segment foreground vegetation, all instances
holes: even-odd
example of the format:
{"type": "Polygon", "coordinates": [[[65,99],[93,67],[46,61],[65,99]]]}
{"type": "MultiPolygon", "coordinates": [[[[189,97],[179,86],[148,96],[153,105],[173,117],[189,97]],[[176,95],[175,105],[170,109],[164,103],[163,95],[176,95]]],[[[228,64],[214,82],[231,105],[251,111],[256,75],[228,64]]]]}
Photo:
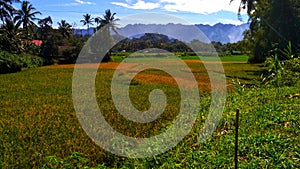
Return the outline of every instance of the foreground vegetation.
{"type": "Polygon", "coordinates": [[[12,54],[10,53],[5,51],[1,51],[0,54],[0,74],[5,73],[11,73],[20,71],[25,68],[35,68],[43,65],[44,61],[42,58],[35,56],[34,56],[27,54],[20,54],[22,55],[12,54]]]}
{"type": "MultiPolygon", "coordinates": [[[[0,75],[0,96],[2,100],[0,107],[1,118],[0,127],[0,168],[82,168],[86,166],[102,168],[221,168],[233,167],[234,133],[235,108],[241,109],[240,124],[239,151],[239,162],[241,168],[259,168],[263,167],[278,168],[299,168],[300,158],[299,146],[300,116],[299,97],[296,95],[300,93],[299,83],[293,87],[269,88],[247,88],[246,86],[236,85],[235,93],[228,94],[225,110],[217,130],[209,140],[202,144],[198,143],[197,136],[205,120],[210,103],[210,98],[208,94],[202,93],[201,106],[196,124],[188,136],[178,145],[168,152],[154,157],[143,159],[131,159],[119,157],[105,151],[93,143],[83,130],[77,120],[72,101],[72,77],[73,69],[56,69],[43,68],[31,69],[17,73],[0,75]]],[[[178,112],[179,95],[176,87],[163,84],[149,84],[137,80],[130,88],[132,102],[140,109],[146,109],[149,104],[144,104],[147,100],[150,91],[155,88],[161,88],[167,95],[169,104],[164,113],[157,121],[144,125],[138,125],[122,118],[113,105],[110,94],[110,82],[114,69],[100,69],[96,81],[96,95],[101,109],[109,123],[117,130],[127,135],[148,137],[163,132],[172,122],[178,112]],[[100,100],[106,100],[105,104],[100,100]]],[[[229,83],[233,81],[238,84],[237,78],[251,82],[249,79],[258,78],[262,70],[259,65],[241,64],[225,64],[224,66],[229,83]]],[[[191,68],[197,65],[189,64],[191,68]]]]}

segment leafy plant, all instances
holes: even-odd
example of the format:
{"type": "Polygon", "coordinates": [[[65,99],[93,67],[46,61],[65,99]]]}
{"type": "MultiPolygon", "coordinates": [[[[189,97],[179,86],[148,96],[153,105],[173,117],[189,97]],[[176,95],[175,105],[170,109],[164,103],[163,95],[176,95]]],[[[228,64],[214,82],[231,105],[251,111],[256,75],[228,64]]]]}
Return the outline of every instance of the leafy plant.
{"type": "Polygon", "coordinates": [[[22,68],[31,68],[38,67],[42,65],[43,65],[43,59],[39,57],[30,55],[28,54],[19,54],[21,55],[16,54],[12,54],[8,52],[4,51],[3,51],[1,52],[0,53],[0,73],[10,73],[17,72],[22,70],[22,68]]]}
{"type": "Polygon", "coordinates": [[[283,50],[279,50],[282,54],[284,59],[280,59],[277,54],[272,55],[272,56],[267,58],[265,62],[265,67],[269,68],[267,72],[263,77],[262,81],[264,84],[268,84],[276,86],[291,86],[296,84],[299,80],[300,68],[299,63],[300,65],[300,60],[293,55],[291,43],[289,43],[287,47],[283,50]]]}
{"type": "Polygon", "coordinates": [[[292,45],[290,41],[287,46],[287,47],[282,50],[279,50],[284,57],[285,57],[284,60],[288,60],[294,58],[293,50],[292,49],[292,45]]]}

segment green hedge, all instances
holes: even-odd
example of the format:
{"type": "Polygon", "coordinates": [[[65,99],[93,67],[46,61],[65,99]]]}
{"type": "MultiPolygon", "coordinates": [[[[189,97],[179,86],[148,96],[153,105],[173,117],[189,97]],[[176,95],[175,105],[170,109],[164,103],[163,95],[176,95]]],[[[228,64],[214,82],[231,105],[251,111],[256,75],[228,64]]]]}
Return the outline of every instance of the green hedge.
{"type": "Polygon", "coordinates": [[[39,57],[30,55],[28,54],[19,54],[21,55],[16,54],[12,54],[8,52],[4,51],[1,51],[0,54],[0,74],[17,72],[22,70],[22,68],[33,68],[38,67],[43,65],[43,59],[39,57]]]}

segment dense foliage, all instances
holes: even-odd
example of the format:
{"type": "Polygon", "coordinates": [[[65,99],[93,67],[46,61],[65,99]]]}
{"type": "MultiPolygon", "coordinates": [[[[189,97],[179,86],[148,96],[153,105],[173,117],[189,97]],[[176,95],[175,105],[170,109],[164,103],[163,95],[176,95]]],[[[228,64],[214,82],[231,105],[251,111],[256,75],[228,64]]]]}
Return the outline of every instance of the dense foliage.
{"type": "Polygon", "coordinates": [[[285,59],[280,59],[277,54],[272,55],[272,56],[267,58],[265,62],[265,66],[268,68],[266,73],[262,80],[263,84],[269,84],[277,87],[282,86],[292,86],[296,84],[299,80],[300,74],[300,59],[294,56],[292,52],[292,47],[290,42],[289,44],[285,50],[280,52],[282,53],[281,58],[283,57],[285,59]]]}
{"type": "Polygon", "coordinates": [[[264,62],[268,56],[272,55],[277,54],[280,59],[284,59],[282,54],[277,51],[282,50],[291,42],[293,47],[292,50],[295,55],[300,51],[300,9],[300,0],[242,0],[242,8],[247,8],[247,10],[251,24],[250,25],[250,30],[245,32],[245,41],[251,51],[253,56],[250,60],[250,62],[264,62]]]}
{"type": "MultiPolygon", "coordinates": [[[[75,63],[76,60],[85,42],[90,35],[89,31],[87,37],[79,34],[75,35],[71,25],[64,20],[58,22],[59,28],[55,30],[52,26],[53,22],[50,16],[41,19],[36,16],[42,14],[28,1],[22,1],[20,9],[16,9],[12,6],[12,2],[19,2],[21,1],[3,0],[5,1],[0,1],[1,17],[2,24],[0,26],[0,50],[2,50],[17,54],[28,53],[42,57],[45,61],[46,64],[59,63],[75,63]],[[40,44],[33,43],[33,41],[40,41],[40,44]]],[[[104,17],[96,17],[95,19],[89,14],[84,15],[84,19],[80,21],[88,27],[95,22],[97,23],[96,31],[108,24],[111,24],[110,29],[116,30],[114,22],[120,20],[114,16],[117,13],[113,13],[109,10],[106,9],[104,17]]],[[[105,61],[111,61],[110,53],[109,51],[104,60],[105,61]]],[[[107,34],[110,36],[109,29],[107,29],[107,34]]],[[[111,43],[113,39],[110,37],[105,39],[110,39],[111,43]]]]}
{"type": "Polygon", "coordinates": [[[147,49],[154,48],[162,49],[170,52],[177,53],[181,53],[181,56],[189,56],[198,54],[199,55],[206,55],[214,50],[218,52],[219,56],[241,54],[245,53],[244,48],[242,48],[240,43],[228,44],[223,44],[219,42],[204,43],[198,40],[194,40],[190,42],[183,42],[179,40],[172,38],[162,34],[152,33],[145,33],[145,34],[138,36],[130,38],[126,38],[116,35],[113,37],[116,39],[123,39],[114,46],[112,50],[116,52],[134,52],[147,49]],[[194,50],[190,48],[194,46],[194,50]]]}
{"type": "Polygon", "coordinates": [[[39,57],[26,54],[20,54],[22,55],[16,54],[12,54],[8,52],[4,51],[1,51],[0,54],[0,74],[7,73],[11,73],[19,71],[21,71],[22,68],[33,68],[38,67],[43,65],[43,59],[39,57]]]}

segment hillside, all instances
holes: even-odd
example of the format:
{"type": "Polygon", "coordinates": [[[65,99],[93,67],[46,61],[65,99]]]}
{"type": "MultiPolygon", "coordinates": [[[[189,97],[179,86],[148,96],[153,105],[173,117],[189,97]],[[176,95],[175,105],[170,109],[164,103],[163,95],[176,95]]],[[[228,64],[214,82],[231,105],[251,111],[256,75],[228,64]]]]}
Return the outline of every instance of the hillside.
{"type": "MultiPolygon", "coordinates": [[[[195,37],[191,32],[194,32],[193,29],[197,28],[201,30],[206,37],[199,37],[205,41],[214,41],[224,43],[222,44],[228,43],[232,43],[237,42],[243,39],[243,32],[249,28],[249,24],[236,25],[219,23],[213,26],[201,24],[191,25],[173,24],[171,23],[166,25],[156,24],[133,24],[135,25],[130,24],[118,29],[119,34],[125,37],[140,36],[137,32],[154,33],[163,33],[166,35],[172,35],[176,37],[185,37],[182,39],[178,39],[180,40],[188,42],[192,41],[195,37]]],[[[78,29],[74,30],[74,34],[81,34],[85,35],[88,33],[87,29],[78,29]]],[[[90,28],[89,32],[93,32],[94,28],[90,28]]]]}

